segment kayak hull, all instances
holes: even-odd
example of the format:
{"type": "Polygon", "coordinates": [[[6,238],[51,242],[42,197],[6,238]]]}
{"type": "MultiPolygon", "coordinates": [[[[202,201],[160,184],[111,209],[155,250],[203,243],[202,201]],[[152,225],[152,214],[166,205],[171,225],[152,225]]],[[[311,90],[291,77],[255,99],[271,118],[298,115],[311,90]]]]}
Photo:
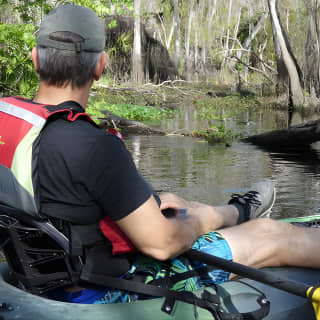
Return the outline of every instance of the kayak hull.
{"type": "MultiPolygon", "coordinates": [[[[194,319],[195,309],[193,306],[182,302],[177,301],[173,317],[161,311],[161,307],[165,299],[160,298],[123,304],[94,305],[74,304],[59,302],[36,296],[21,290],[13,286],[6,281],[9,271],[8,267],[6,263],[0,263],[0,306],[0,320],[11,320],[15,319],[32,320],[40,319],[51,320],[89,320],[93,319],[98,320],[105,320],[109,319],[116,320],[151,319],[155,320],[176,319],[194,319]]],[[[261,291],[265,294],[270,303],[270,311],[268,315],[265,319],[280,320],[285,319],[315,319],[311,303],[306,299],[263,284],[249,279],[242,279],[240,281],[248,284],[261,291]]],[[[269,271],[280,277],[288,278],[308,284],[314,284],[319,282],[320,276],[320,270],[296,268],[266,268],[265,270],[269,271]]],[[[249,306],[247,297],[245,295],[239,298],[237,309],[240,312],[246,312],[251,311],[249,306]]],[[[197,307],[198,319],[215,319],[208,311],[198,308],[197,307]]],[[[233,296],[234,282],[230,281],[221,285],[221,287],[233,296]]],[[[226,305],[226,308],[233,312],[232,307],[226,305]]]]}

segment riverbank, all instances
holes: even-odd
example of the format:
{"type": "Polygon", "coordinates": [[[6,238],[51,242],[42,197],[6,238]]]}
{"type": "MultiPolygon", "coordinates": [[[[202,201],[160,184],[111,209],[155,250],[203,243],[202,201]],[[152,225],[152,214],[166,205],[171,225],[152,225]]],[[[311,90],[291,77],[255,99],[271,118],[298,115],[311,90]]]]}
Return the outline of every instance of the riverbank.
{"type": "Polygon", "coordinates": [[[180,80],[172,81],[167,81],[157,85],[151,83],[139,86],[130,84],[115,85],[105,80],[94,85],[89,101],[88,113],[94,117],[104,128],[117,125],[123,134],[176,134],[204,138],[211,144],[220,143],[230,145],[237,134],[224,127],[224,119],[233,116],[228,110],[235,107],[239,110],[258,108],[281,108],[275,99],[268,95],[272,91],[262,86],[256,87],[236,89],[232,86],[198,82],[188,82],[180,80]],[[210,120],[211,124],[198,130],[191,131],[185,128],[175,131],[167,131],[156,128],[158,121],[175,116],[187,106],[194,108],[198,119],[205,119],[210,120]],[[221,109],[227,110],[221,116],[221,109]],[[136,121],[142,122],[141,126],[136,121]]]}

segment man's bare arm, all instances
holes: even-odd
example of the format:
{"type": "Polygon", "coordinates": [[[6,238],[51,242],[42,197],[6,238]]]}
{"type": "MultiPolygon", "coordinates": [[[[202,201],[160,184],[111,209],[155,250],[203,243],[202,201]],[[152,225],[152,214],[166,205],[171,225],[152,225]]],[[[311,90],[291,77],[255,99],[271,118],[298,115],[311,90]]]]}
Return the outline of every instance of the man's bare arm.
{"type": "Polygon", "coordinates": [[[225,224],[224,215],[219,214],[213,207],[209,206],[194,208],[189,208],[186,215],[168,219],[162,214],[152,195],[147,201],[134,211],[124,218],[116,222],[122,230],[139,250],[145,254],[153,257],[158,260],[165,260],[178,255],[189,249],[198,237],[208,232],[218,228],[225,224]]]}

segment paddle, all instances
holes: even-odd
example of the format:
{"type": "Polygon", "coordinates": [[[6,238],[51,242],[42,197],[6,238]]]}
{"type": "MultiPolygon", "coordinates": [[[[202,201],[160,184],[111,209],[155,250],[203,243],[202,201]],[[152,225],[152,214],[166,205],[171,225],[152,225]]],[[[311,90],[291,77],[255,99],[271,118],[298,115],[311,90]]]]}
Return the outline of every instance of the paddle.
{"type": "Polygon", "coordinates": [[[272,273],[256,269],[234,262],[198,251],[193,249],[190,249],[184,253],[189,259],[194,260],[200,261],[209,265],[213,265],[222,269],[229,272],[260,282],[285,291],[308,299],[312,302],[317,319],[320,320],[320,287],[314,287],[285,278],[276,276],[272,273]]]}

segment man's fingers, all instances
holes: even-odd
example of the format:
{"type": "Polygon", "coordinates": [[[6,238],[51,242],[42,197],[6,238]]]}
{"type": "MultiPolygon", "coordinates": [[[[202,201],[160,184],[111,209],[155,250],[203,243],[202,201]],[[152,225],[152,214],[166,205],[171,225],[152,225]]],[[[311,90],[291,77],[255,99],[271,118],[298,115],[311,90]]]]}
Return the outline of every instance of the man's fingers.
{"type": "Polygon", "coordinates": [[[177,203],[171,202],[164,202],[162,201],[160,206],[160,210],[164,210],[169,208],[173,209],[177,209],[176,210],[180,208],[181,208],[177,203]]]}

